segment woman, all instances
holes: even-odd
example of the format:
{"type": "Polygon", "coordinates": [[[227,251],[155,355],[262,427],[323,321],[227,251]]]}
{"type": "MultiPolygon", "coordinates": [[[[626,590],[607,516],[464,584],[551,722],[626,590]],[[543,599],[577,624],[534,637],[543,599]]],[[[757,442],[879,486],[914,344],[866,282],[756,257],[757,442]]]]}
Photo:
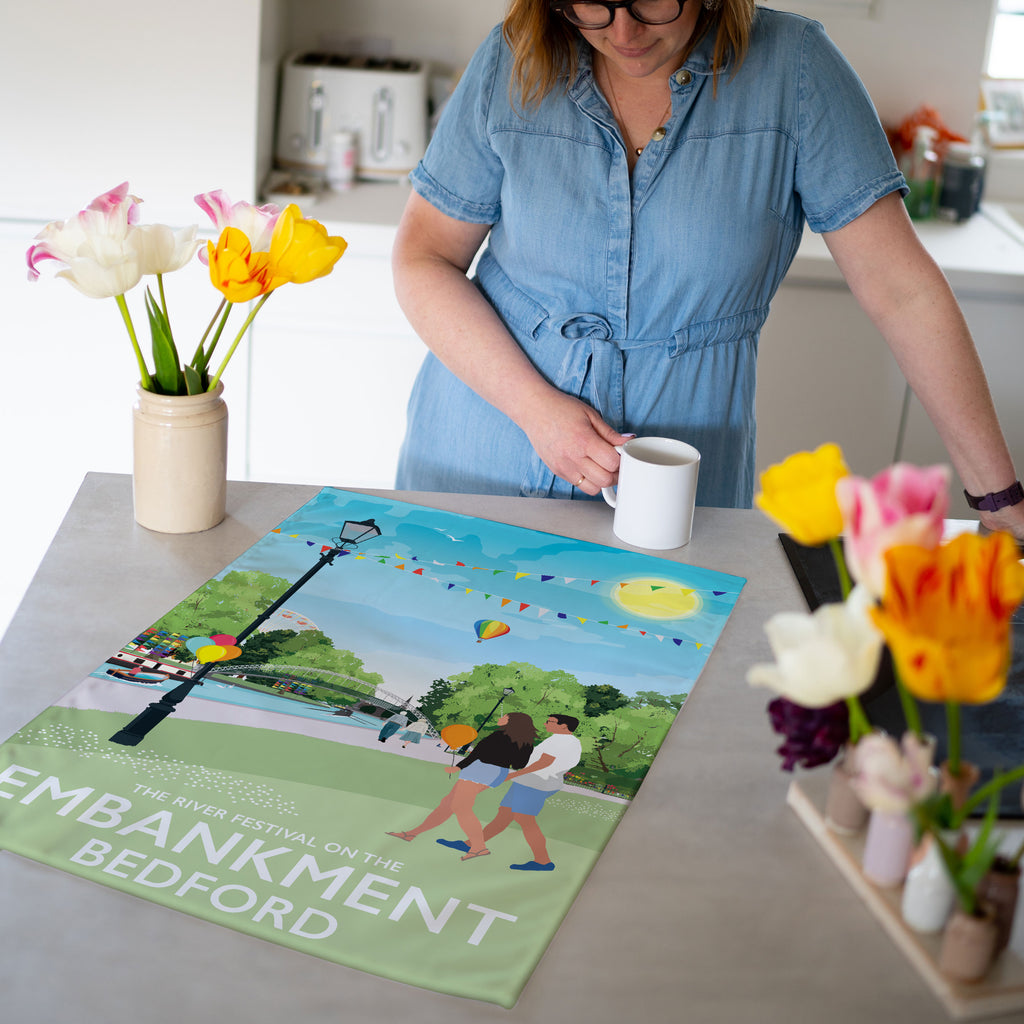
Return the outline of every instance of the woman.
{"type": "Polygon", "coordinates": [[[1016,476],[969,332],[947,283],[919,242],[901,201],[906,189],[869,98],[855,75],[815,21],[756,7],[749,0],[653,0],[599,3],[513,0],[507,17],[478,50],[442,116],[427,154],[411,176],[414,189],[397,234],[393,258],[396,292],[410,321],[431,350],[413,391],[397,484],[399,488],[571,497],[594,497],[618,472],[617,444],[639,432],[679,437],[702,451],[698,504],[749,507],[754,491],[754,381],[758,336],[772,298],[797,251],[805,222],[823,234],[846,280],[889,344],[901,368],[934,422],[967,489],[978,498],[994,492],[1007,507],[981,513],[986,525],[1024,535],[1024,505],[1013,486],[1016,476]],[[473,282],[465,274],[486,239],[473,282]]]}
{"type": "Polygon", "coordinates": [[[520,769],[526,766],[532,753],[536,730],[532,719],[526,713],[512,712],[498,719],[498,729],[479,742],[467,757],[445,770],[449,773],[462,772],[446,798],[413,830],[385,833],[410,842],[419,834],[437,827],[454,814],[466,836],[469,848],[462,861],[490,854],[484,843],[482,826],[472,809],[477,795],[485,789],[497,787],[504,781],[510,769],[520,769]]]}

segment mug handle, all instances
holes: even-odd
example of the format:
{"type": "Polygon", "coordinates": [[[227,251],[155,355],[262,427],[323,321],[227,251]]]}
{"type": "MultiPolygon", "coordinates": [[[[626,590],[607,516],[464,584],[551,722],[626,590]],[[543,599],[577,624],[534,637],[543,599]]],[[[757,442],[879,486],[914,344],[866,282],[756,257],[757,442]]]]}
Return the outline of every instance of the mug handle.
{"type": "MultiPolygon", "coordinates": [[[[602,488],[602,495],[606,503],[616,509],[616,491],[615,487],[610,486],[602,488]]],[[[614,446],[617,453],[619,453],[620,457],[624,454],[622,446],[614,446]]]]}

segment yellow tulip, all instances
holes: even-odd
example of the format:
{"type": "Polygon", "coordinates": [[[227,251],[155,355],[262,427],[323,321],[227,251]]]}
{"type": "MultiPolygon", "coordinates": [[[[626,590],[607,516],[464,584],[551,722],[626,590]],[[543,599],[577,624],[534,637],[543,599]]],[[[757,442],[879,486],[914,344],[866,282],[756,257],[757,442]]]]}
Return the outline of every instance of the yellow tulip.
{"type": "Polygon", "coordinates": [[[275,226],[270,245],[271,289],[286,283],[304,283],[326,275],[330,273],[347,248],[347,242],[341,236],[329,236],[324,226],[315,220],[302,218],[300,209],[292,203],[283,211],[275,226]]]}
{"type": "Polygon", "coordinates": [[[836,482],[849,473],[838,445],[827,443],[812,452],[798,452],[778,464],[769,467],[761,476],[761,492],[755,496],[755,504],[782,527],[799,543],[810,546],[818,546],[833,540],[842,533],[843,521],[836,495],[836,482]]]}
{"type": "Polygon", "coordinates": [[[896,546],[886,552],[887,582],[881,606],[872,610],[873,619],[887,640],[902,681],[915,697],[932,702],[985,703],[997,697],[1005,686],[1011,651],[1010,617],[1024,597],[1024,566],[1020,565],[1016,543],[1008,533],[994,533],[985,537],[965,533],[934,550],[911,546],[896,546]]]}
{"type": "Polygon", "coordinates": [[[238,229],[230,226],[224,228],[216,244],[208,241],[207,248],[211,283],[232,303],[247,302],[270,291],[269,254],[265,252],[253,252],[248,237],[238,229]]]}

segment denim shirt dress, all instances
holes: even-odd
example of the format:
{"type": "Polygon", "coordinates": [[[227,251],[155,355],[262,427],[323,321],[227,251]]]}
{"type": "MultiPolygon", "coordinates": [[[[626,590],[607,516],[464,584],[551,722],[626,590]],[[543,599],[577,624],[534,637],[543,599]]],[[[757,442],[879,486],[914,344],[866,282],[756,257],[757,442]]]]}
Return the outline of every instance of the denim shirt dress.
{"type": "MultiPolygon", "coordinates": [[[[887,193],[906,188],[870,99],[856,75],[815,20],[758,8],[747,56],[735,75],[726,67],[713,93],[712,38],[705,38],[671,78],[672,111],[664,140],[647,143],[630,177],[625,148],[611,110],[595,82],[588,46],[579,45],[579,70],[531,109],[510,100],[511,55],[497,27],[475,54],[441,117],[427,152],[410,177],[417,192],[444,214],[465,222],[492,225],[474,281],[542,375],[554,386],[589,403],[619,432],[676,437],[702,451],[697,503],[704,506],[749,507],[754,493],[756,359],[759,333],[775,293],[797,251],[805,221],[818,233],[842,228],[887,193]]],[[[413,388],[396,484],[400,489],[587,498],[544,466],[520,429],[428,354],[413,388]]]]}

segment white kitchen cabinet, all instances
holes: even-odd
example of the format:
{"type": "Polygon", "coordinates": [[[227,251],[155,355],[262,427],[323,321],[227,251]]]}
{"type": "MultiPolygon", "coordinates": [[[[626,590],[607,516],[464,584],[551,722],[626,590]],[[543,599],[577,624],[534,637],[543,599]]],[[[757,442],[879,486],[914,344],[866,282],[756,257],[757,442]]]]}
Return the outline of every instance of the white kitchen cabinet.
{"type": "Polygon", "coordinates": [[[811,450],[828,441],[839,443],[851,469],[859,475],[872,475],[893,461],[905,386],[905,381],[889,350],[842,280],[825,282],[803,279],[798,272],[788,277],[775,297],[759,343],[757,395],[757,473],[798,450],[811,450]]]}
{"type": "MultiPolygon", "coordinates": [[[[949,456],[917,398],[910,394],[902,435],[900,429],[906,383],[884,341],[848,291],[821,238],[807,231],[796,260],[776,297],[761,337],[758,364],[758,473],[795,451],[814,448],[827,440],[839,443],[854,474],[871,476],[897,458],[919,465],[950,463],[949,456]]],[[[967,318],[987,376],[999,419],[1019,472],[1024,472],[1024,404],[1020,399],[1024,375],[1024,246],[994,212],[957,225],[929,221],[917,226],[923,242],[945,272],[967,318]]],[[[977,519],[962,497],[962,483],[953,477],[950,516],[977,519]]]]}
{"type": "Polygon", "coordinates": [[[393,486],[399,448],[405,429],[405,409],[412,383],[426,350],[408,324],[394,297],[389,261],[394,229],[357,224],[331,224],[328,229],[345,237],[350,246],[330,276],[299,286],[286,286],[271,298],[254,323],[249,399],[248,477],[260,480],[389,488],[393,486]]]}
{"type": "Polygon", "coordinates": [[[127,179],[148,204],[147,218],[172,223],[191,223],[193,194],[221,187],[235,198],[252,198],[256,184],[262,60],[261,29],[270,27],[269,13],[278,8],[265,0],[178,0],[173,4],[141,4],[127,0],[49,0],[45,3],[5,4],[0,31],[0,91],[7,98],[0,118],[5,188],[0,199],[0,217],[54,219],[73,213],[92,197],[127,179]]]}

